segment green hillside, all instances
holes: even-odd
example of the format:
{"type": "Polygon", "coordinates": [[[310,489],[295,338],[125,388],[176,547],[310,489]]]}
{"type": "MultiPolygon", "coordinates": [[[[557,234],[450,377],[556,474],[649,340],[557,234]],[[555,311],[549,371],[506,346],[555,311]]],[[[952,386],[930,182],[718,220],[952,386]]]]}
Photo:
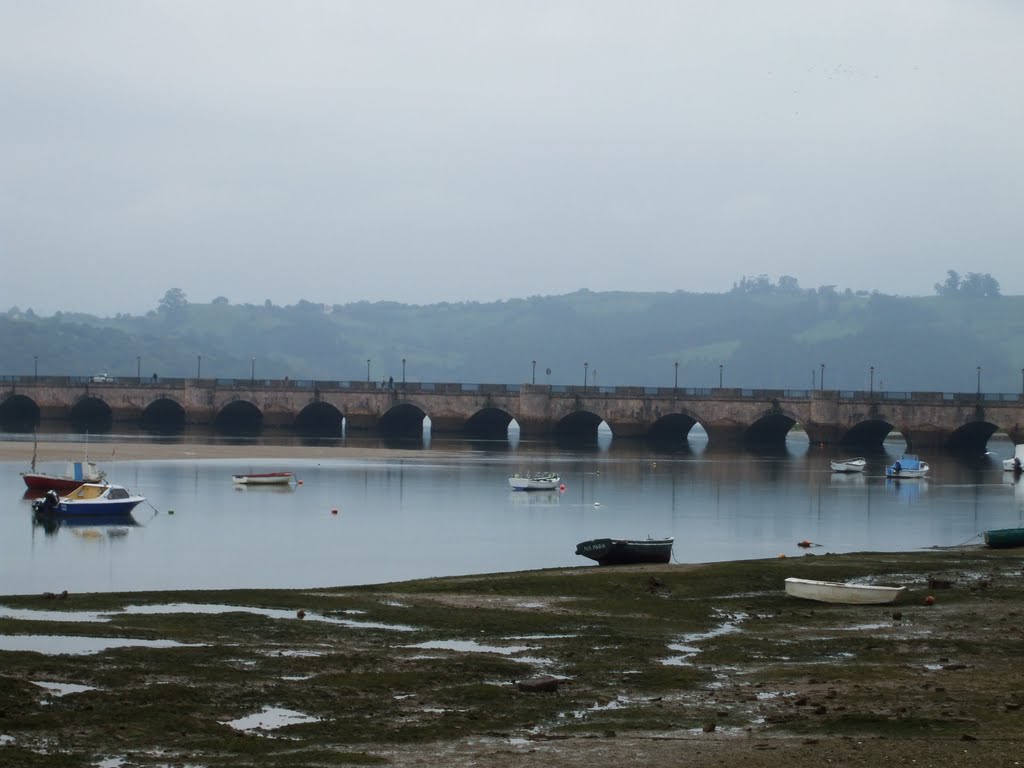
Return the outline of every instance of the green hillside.
{"type": "Polygon", "coordinates": [[[372,379],[401,378],[403,357],[407,379],[421,381],[525,383],[536,373],[536,383],[574,384],[611,385],[673,386],[678,362],[678,386],[689,387],[728,387],[805,389],[820,385],[823,365],[826,389],[868,389],[874,365],[874,387],[890,390],[975,391],[979,367],[984,391],[1016,393],[1024,386],[1024,297],[941,296],[910,298],[827,290],[778,290],[771,285],[767,291],[735,290],[725,294],[588,292],[483,303],[416,305],[365,302],[333,306],[303,302],[291,306],[233,305],[222,299],[208,304],[191,304],[180,291],[169,291],[158,307],[143,316],[98,317],[64,313],[43,317],[13,308],[0,318],[0,373],[7,375],[89,375],[103,370],[119,377],[146,376],[224,378],[272,378],[358,380],[372,379]]]}

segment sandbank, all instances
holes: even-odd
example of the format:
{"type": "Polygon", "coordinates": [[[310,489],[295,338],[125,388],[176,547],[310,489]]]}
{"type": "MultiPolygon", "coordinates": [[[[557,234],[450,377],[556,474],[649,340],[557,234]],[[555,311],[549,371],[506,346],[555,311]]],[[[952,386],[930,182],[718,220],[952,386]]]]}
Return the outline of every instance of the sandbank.
{"type": "MultiPolygon", "coordinates": [[[[79,460],[88,453],[89,459],[98,463],[107,461],[164,460],[198,460],[239,458],[296,459],[380,459],[424,458],[423,450],[360,447],[247,444],[214,444],[198,442],[165,443],[137,442],[93,442],[87,446],[83,442],[55,441],[39,441],[35,446],[37,462],[79,460]]],[[[21,461],[27,464],[31,459],[33,448],[32,441],[0,441],[0,461],[21,461]]],[[[429,455],[435,459],[444,453],[432,450],[429,455]]]]}

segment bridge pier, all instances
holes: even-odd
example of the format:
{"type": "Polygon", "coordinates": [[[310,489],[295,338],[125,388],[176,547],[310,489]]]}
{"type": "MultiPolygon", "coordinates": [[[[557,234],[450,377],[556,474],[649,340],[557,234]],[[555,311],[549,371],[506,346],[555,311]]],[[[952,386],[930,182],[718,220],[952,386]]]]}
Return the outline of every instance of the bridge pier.
{"type": "Polygon", "coordinates": [[[539,439],[549,437],[553,431],[550,422],[545,419],[534,419],[523,416],[519,416],[516,420],[519,425],[521,438],[539,439]]]}
{"type": "Polygon", "coordinates": [[[465,432],[465,419],[458,417],[431,416],[431,434],[444,434],[455,435],[465,432]]]}
{"type": "Polygon", "coordinates": [[[707,434],[709,447],[720,448],[724,447],[731,448],[736,448],[741,447],[744,443],[744,437],[746,430],[745,425],[730,423],[708,423],[703,426],[707,434]]]}
{"type": "Polygon", "coordinates": [[[377,414],[367,413],[355,413],[349,412],[344,415],[346,426],[346,430],[353,431],[375,431],[379,420],[377,414]]]}
{"type": "Polygon", "coordinates": [[[803,425],[809,441],[813,445],[830,445],[839,444],[847,431],[843,426],[832,424],[826,424],[808,423],[803,425]]]}

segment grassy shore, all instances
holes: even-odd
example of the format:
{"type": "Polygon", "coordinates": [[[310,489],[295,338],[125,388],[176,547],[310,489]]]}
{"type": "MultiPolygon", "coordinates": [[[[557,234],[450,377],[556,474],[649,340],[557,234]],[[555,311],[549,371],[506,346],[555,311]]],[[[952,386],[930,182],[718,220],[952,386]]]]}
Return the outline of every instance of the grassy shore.
{"type": "Polygon", "coordinates": [[[1020,552],[976,548],[891,554],[862,553],[707,564],[563,569],[427,580],[364,587],[291,590],[44,595],[0,598],[0,635],[59,635],[175,641],[175,647],[116,647],[90,655],[0,651],[0,758],[5,766],[94,765],[107,758],[121,765],[285,766],[352,765],[439,766],[764,765],[1018,765],[1024,750],[1024,672],[1024,585],[1020,552]],[[910,592],[897,606],[841,606],[798,601],[782,591],[785,576],[906,584],[910,592]],[[309,719],[280,727],[270,707],[300,713],[309,719]],[[523,690],[522,682],[550,674],[550,691],[523,690]],[[62,696],[38,683],[88,686],[62,696]],[[82,622],[84,611],[103,620],[82,622]],[[256,715],[252,724],[231,722],[256,715]]]}

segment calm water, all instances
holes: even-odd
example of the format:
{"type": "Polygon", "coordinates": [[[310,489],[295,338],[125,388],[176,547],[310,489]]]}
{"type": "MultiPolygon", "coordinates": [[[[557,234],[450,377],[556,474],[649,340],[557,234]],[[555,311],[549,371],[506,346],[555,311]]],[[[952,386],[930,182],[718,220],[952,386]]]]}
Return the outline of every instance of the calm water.
{"type": "MultiPolygon", "coordinates": [[[[101,448],[90,451],[111,479],[148,497],[134,512],[135,526],[64,526],[48,531],[34,521],[19,473],[27,468],[30,444],[24,462],[0,462],[0,594],[170,589],[331,586],[386,582],[425,577],[592,564],[574,553],[576,542],[599,536],[675,536],[675,560],[689,562],[804,555],[796,543],[807,539],[821,545],[810,552],[893,551],[979,542],[983,529],[1023,526],[1024,488],[1001,470],[1001,460],[1013,454],[1009,441],[992,438],[988,455],[968,459],[941,454],[924,456],[933,466],[929,480],[893,482],[884,479],[884,466],[900,455],[902,442],[870,457],[865,476],[838,476],[828,470],[832,450],[811,448],[798,439],[776,454],[708,452],[699,441],[688,450],[669,452],[614,445],[574,451],[544,444],[433,443],[416,458],[372,461],[330,460],[103,461],[101,448]],[[510,492],[505,479],[512,473],[550,468],[560,472],[567,489],[559,494],[510,492]],[[234,487],[230,476],[239,471],[293,470],[301,482],[290,489],[234,487]]],[[[61,471],[62,462],[40,466],[40,470],[61,471]]],[[[73,458],[81,446],[69,445],[73,458]]]]}

